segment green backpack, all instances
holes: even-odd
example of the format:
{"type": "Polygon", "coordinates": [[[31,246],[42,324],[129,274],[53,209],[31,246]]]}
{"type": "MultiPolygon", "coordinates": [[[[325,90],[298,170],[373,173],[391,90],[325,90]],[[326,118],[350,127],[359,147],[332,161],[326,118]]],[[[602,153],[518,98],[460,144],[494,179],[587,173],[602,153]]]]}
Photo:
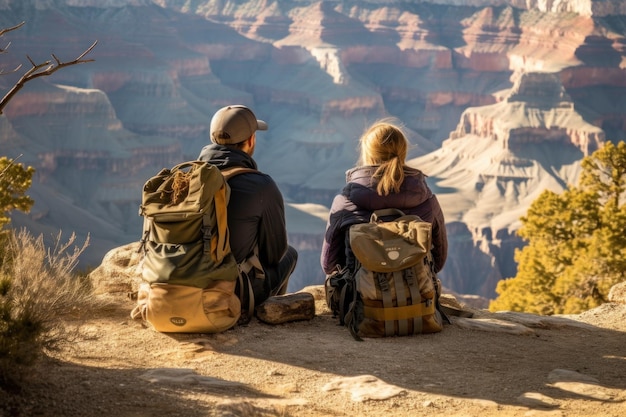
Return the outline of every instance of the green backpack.
{"type": "MultiPolygon", "coordinates": [[[[143,281],[137,294],[137,304],[130,317],[144,319],[159,332],[206,333],[221,332],[235,325],[242,317],[241,292],[251,290],[249,282],[240,282],[241,275],[234,257],[231,252],[227,222],[227,206],[230,196],[230,189],[224,176],[216,166],[204,161],[191,161],[177,165],[170,169],[164,169],[145,183],[139,213],[144,218],[143,235],[140,249],[143,253],[142,268],[143,281]]],[[[254,305],[247,305],[243,310],[251,315],[254,305]]],[[[247,297],[250,303],[254,302],[254,297],[247,297]]]]}
{"type": "Polygon", "coordinates": [[[356,340],[362,340],[361,337],[377,337],[402,336],[425,333],[442,332],[444,316],[439,306],[439,298],[441,291],[441,285],[433,270],[433,262],[431,253],[432,235],[432,225],[413,215],[406,215],[397,209],[376,210],[372,215],[369,223],[352,225],[349,230],[349,240],[350,248],[356,259],[356,266],[351,276],[354,289],[349,307],[345,317],[345,323],[356,340]],[[387,216],[399,216],[392,221],[384,222],[380,219],[387,216]]]}

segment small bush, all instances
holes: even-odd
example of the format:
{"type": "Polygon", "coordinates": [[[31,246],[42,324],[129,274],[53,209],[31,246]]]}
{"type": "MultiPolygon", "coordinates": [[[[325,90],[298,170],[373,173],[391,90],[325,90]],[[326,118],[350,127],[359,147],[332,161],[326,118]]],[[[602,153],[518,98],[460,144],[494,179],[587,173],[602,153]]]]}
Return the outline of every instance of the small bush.
{"type": "Polygon", "coordinates": [[[10,231],[4,238],[0,251],[0,387],[18,386],[25,370],[44,354],[54,351],[75,338],[78,327],[68,325],[62,319],[74,314],[77,318],[87,316],[85,312],[92,309],[96,304],[87,280],[73,273],[80,255],[88,245],[88,238],[82,247],[72,247],[76,238],[73,233],[67,243],[61,243],[61,233],[57,236],[52,248],[45,247],[43,236],[34,237],[26,231],[10,231]]]}
{"type": "Polygon", "coordinates": [[[6,157],[0,157],[0,228],[10,223],[9,213],[13,210],[19,210],[27,213],[35,202],[25,194],[30,187],[32,183],[32,177],[35,171],[33,167],[26,167],[20,163],[16,163],[14,159],[10,159],[6,157]]]}

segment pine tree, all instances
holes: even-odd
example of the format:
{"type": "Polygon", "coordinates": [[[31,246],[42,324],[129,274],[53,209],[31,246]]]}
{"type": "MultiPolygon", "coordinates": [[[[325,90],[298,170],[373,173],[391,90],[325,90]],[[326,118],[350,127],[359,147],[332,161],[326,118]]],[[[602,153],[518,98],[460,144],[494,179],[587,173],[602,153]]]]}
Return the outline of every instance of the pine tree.
{"type": "Polygon", "coordinates": [[[490,311],[502,310],[521,311],[539,314],[573,314],[595,307],[607,301],[608,292],[613,285],[626,280],[626,174],[626,143],[620,142],[616,145],[609,142],[581,162],[582,172],[578,186],[571,186],[560,194],[545,190],[531,205],[517,233],[529,244],[516,252],[515,259],[518,263],[517,276],[499,282],[496,289],[498,297],[490,303],[490,311]]]}

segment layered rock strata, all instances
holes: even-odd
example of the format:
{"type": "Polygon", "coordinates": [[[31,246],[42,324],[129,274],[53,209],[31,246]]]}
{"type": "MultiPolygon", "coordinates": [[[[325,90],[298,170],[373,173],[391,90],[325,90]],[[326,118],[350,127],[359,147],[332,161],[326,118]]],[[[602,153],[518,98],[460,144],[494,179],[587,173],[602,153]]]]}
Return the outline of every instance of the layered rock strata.
{"type": "MultiPolygon", "coordinates": [[[[63,60],[73,59],[95,40],[99,42],[92,55],[96,62],[59,71],[42,83],[28,85],[2,121],[2,147],[37,165],[40,200],[62,198],[79,213],[93,212],[110,223],[107,228],[90,218],[94,238],[111,243],[110,230],[126,228],[136,235],[140,232],[136,211],[142,182],[164,166],[196,157],[207,140],[210,115],[221,106],[234,103],[251,105],[270,126],[270,131],[259,133],[255,157],[261,169],[276,177],[288,203],[318,203],[326,207],[345,181],[345,171],[357,161],[358,137],[366,125],[383,116],[396,116],[407,128],[413,158],[441,149],[420,161],[448,208],[452,241],[459,244],[447,269],[447,281],[462,289],[489,293],[495,281],[514,272],[511,251],[520,244],[513,236],[520,213],[543,188],[558,189],[577,175],[576,161],[594,151],[605,139],[624,140],[626,128],[626,42],[623,29],[626,23],[623,1],[434,0],[429,2],[378,1],[159,1],[25,0],[20,3],[0,0],[0,26],[9,27],[26,20],[26,27],[2,37],[12,43],[10,53],[1,55],[8,69],[19,63],[29,66],[25,53],[38,62],[51,58],[51,53],[63,60]],[[480,267],[473,274],[463,275],[463,258],[480,267]]],[[[293,231],[291,237],[308,254],[295,282],[322,280],[315,262],[323,231],[316,221],[307,230],[293,231]]],[[[72,217],[54,216],[51,202],[37,213],[37,225],[73,230],[72,217]]]]}
{"type": "Polygon", "coordinates": [[[411,164],[430,174],[430,180],[444,210],[447,222],[451,225],[451,265],[443,273],[456,291],[493,296],[497,280],[514,275],[513,252],[523,244],[515,235],[520,219],[531,203],[543,190],[562,191],[566,185],[576,183],[580,160],[602,146],[605,140],[604,132],[582,118],[565,92],[558,77],[550,73],[519,74],[514,85],[504,100],[492,105],[465,109],[457,128],[436,152],[412,160],[411,164]],[[467,239],[457,239],[464,234],[472,239],[473,245],[468,245],[467,239]],[[464,274],[469,274],[472,279],[458,280],[464,274]],[[491,264],[488,268],[480,258],[491,264]]]}

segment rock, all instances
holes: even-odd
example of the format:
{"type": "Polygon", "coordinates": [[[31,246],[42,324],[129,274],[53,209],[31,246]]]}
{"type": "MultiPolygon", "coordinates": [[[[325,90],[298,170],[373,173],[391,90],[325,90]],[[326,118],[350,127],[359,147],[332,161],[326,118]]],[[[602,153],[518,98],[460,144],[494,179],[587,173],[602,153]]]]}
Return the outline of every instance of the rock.
{"type": "Polygon", "coordinates": [[[575,382],[596,383],[600,382],[596,378],[578,372],[565,369],[553,369],[548,375],[548,381],[552,383],[559,382],[575,382]]]}
{"type": "Polygon", "coordinates": [[[141,282],[141,272],[140,267],[141,254],[137,252],[139,242],[134,242],[123,246],[112,249],[105,255],[100,265],[89,274],[89,278],[93,286],[95,294],[105,294],[131,292],[136,290],[141,282]]]}
{"type": "Polygon", "coordinates": [[[305,287],[298,292],[305,293],[310,293],[313,297],[315,301],[315,308],[316,314],[320,315],[321,314],[332,313],[327,305],[326,296],[324,285],[310,285],[305,287]]]}
{"type": "Polygon", "coordinates": [[[440,304],[445,305],[449,307],[455,308],[460,310],[464,308],[464,306],[458,301],[456,296],[452,294],[446,293],[442,293],[440,296],[439,300],[440,304]]]}
{"type": "Polygon", "coordinates": [[[325,385],[321,390],[328,391],[338,390],[351,393],[351,397],[353,401],[358,402],[369,400],[385,400],[406,393],[406,390],[397,386],[389,384],[371,375],[359,375],[361,376],[336,378],[325,385]]]}
{"type": "Polygon", "coordinates": [[[494,313],[494,317],[498,319],[504,320],[520,324],[530,328],[549,329],[557,329],[567,327],[584,328],[588,329],[592,327],[589,324],[574,320],[566,316],[543,316],[529,313],[504,311],[494,313]]]}
{"type": "Polygon", "coordinates": [[[326,301],[326,299],[324,285],[312,285],[304,287],[302,290],[298,291],[300,292],[304,292],[312,294],[315,300],[318,301],[326,301]]]}
{"type": "Polygon", "coordinates": [[[465,305],[459,302],[455,296],[451,294],[443,293],[440,296],[439,301],[442,312],[449,317],[451,316],[471,318],[474,314],[473,311],[465,305]]]}
{"type": "Polygon", "coordinates": [[[548,374],[548,380],[552,386],[557,388],[563,391],[572,393],[589,398],[595,399],[601,401],[607,401],[619,398],[620,394],[620,390],[609,388],[604,386],[594,377],[574,371],[563,369],[555,369],[548,374]]]}
{"type": "Polygon", "coordinates": [[[617,284],[612,287],[609,292],[608,298],[610,302],[622,304],[626,304],[626,281],[621,283],[617,284]]]}
{"type": "Polygon", "coordinates": [[[315,315],[315,301],[313,295],[307,292],[296,293],[270,297],[262,304],[256,308],[256,317],[263,322],[270,324],[280,324],[293,321],[304,320],[311,320],[315,315]]]}
{"type": "Polygon", "coordinates": [[[505,333],[519,335],[527,335],[534,334],[533,330],[521,324],[508,322],[507,321],[492,319],[475,319],[455,317],[453,320],[453,324],[463,329],[505,333]]]}
{"type": "Polygon", "coordinates": [[[532,408],[544,408],[549,409],[558,407],[558,402],[552,398],[543,394],[535,392],[527,392],[518,397],[517,399],[520,404],[532,408]]]}

